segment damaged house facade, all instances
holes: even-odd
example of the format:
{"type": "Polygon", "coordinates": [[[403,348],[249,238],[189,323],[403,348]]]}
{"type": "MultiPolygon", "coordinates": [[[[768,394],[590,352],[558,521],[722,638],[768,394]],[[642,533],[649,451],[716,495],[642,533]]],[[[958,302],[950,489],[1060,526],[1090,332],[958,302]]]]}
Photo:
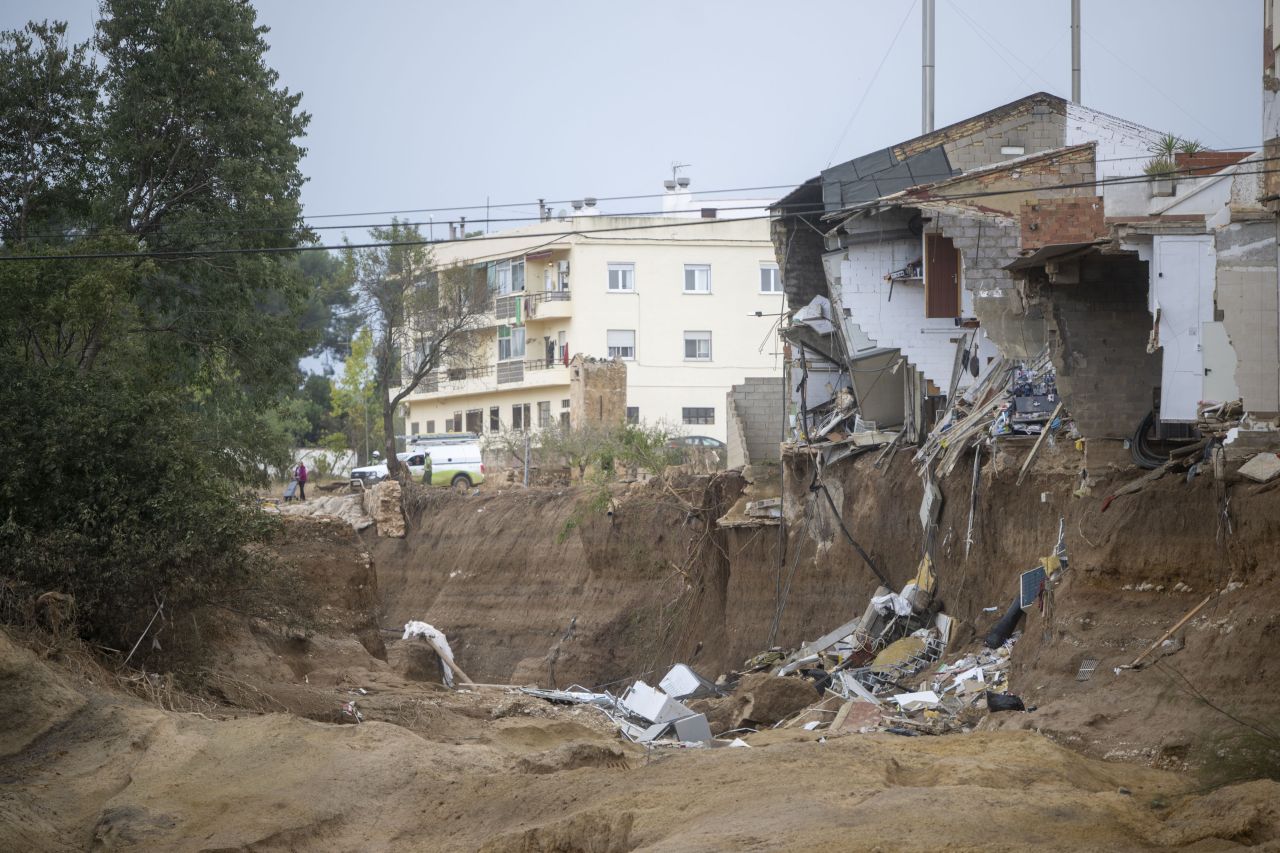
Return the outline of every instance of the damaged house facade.
{"type": "Polygon", "coordinates": [[[1170,136],[1042,92],[908,141],[827,169],[776,204],[772,235],[793,320],[789,332],[793,438],[802,445],[828,442],[881,443],[887,428],[918,444],[931,429],[951,427],[947,409],[995,372],[1025,370],[1023,398],[1007,416],[1045,425],[1060,402],[1081,437],[1090,440],[1090,465],[1125,452],[1135,434],[1153,429],[1158,437],[1183,435],[1210,404],[1243,399],[1244,410],[1266,417],[1277,412],[1277,333],[1275,220],[1263,207],[1258,153],[1169,150],[1172,168],[1158,181],[1147,174],[1170,136]]]}

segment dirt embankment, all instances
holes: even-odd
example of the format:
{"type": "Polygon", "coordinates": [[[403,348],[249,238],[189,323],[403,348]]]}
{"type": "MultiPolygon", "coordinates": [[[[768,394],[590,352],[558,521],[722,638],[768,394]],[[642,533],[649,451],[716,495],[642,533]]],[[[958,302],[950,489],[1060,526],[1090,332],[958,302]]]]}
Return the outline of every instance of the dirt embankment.
{"type": "Polygon", "coordinates": [[[396,724],[327,725],[280,713],[225,719],[161,710],[41,659],[0,631],[0,710],[19,725],[0,730],[0,850],[482,850],[487,851],[788,850],[1040,850],[1229,849],[1280,842],[1280,785],[1265,780],[1189,796],[1187,776],[1087,759],[1027,732],[919,739],[780,731],[760,735],[751,749],[693,750],[647,756],[637,747],[623,744],[586,709],[556,710],[538,701],[459,694],[414,700],[429,712],[396,724]]]}
{"type": "MultiPolygon", "coordinates": [[[[1052,550],[1063,517],[1071,566],[1047,613],[1029,615],[1014,655],[1013,688],[1039,710],[1003,723],[1035,728],[1092,755],[1146,762],[1171,768],[1206,767],[1219,779],[1280,772],[1280,751],[1262,732],[1280,731],[1280,708],[1272,688],[1280,674],[1280,592],[1272,559],[1280,540],[1280,490],[1251,483],[1168,477],[1103,509],[1106,496],[1138,472],[1119,472],[1083,497],[1073,497],[1081,456],[1072,446],[1048,447],[1022,487],[1014,482],[1027,446],[1010,446],[984,463],[976,502],[973,542],[965,558],[972,470],[964,463],[940,485],[944,498],[934,556],[944,608],[959,621],[953,648],[977,641],[1013,598],[1019,575],[1052,550]],[[1132,660],[1204,597],[1226,589],[1181,632],[1186,647],[1141,671],[1113,671],[1132,660]],[[1075,680],[1085,659],[1100,661],[1091,680],[1075,680]]],[[[447,630],[463,665],[479,681],[597,685],[646,673],[682,659],[714,678],[767,647],[776,620],[775,644],[791,648],[860,613],[878,583],[841,532],[823,495],[809,491],[812,471],[803,460],[790,460],[787,541],[780,543],[777,528],[717,530],[708,525],[735,500],[744,484],[732,473],[712,483],[687,481],[674,491],[655,483],[617,490],[612,516],[580,489],[532,490],[468,497],[431,493],[411,517],[406,539],[371,541],[383,603],[384,627],[420,618],[447,630]]],[[[918,511],[923,487],[905,451],[883,472],[868,454],[829,470],[825,481],[851,532],[898,588],[913,577],[924,548],[918,511]]]]}

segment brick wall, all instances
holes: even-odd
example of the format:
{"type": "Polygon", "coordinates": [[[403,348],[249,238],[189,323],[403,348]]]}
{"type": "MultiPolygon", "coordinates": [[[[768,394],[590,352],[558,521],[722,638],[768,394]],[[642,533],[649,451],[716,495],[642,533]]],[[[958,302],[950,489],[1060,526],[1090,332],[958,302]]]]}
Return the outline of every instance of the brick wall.
{"type": "Polygon", "coordinates": [[[1088,439],[1120,439],[1130,437],[1153,404],[1153,389],[1160,385],[1161,355],[1145,351],[1152,322],[1147,305],[1148,281],[1147,264],[1132,256],[1093,256],[1081,262],[1080,284],[1040,285],[1037,291],[1046,304],[1047,328],[1060,393],[1080,432],[1088,439]]]}
{"type": "Polygon", "coordinates": [[[1026,250],[1039,249],[1046,245],[1081,242],[1088,242],[1107,236],[1102,197],[1082,198],[1043,198],[1022,204],[1020,223],[1021,249],[1026,250]]]}
{"type": "Polygon", "coordinates": [[[732,386],[727,395],[727,410],[729,414],[729,467],[769,460],[779,461],[783,418],[782,402],[784,386],[782,377],[747,377],[742,384],[732,386]]]}

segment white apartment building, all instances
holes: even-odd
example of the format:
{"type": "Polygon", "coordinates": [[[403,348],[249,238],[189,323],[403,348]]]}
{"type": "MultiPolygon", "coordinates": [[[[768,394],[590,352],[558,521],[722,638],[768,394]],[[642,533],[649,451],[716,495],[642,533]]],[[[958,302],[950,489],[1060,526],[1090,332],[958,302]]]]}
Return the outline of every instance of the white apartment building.
{"type": "Polygon", "coordinates": [[[495,300],[491,337],[472,368],[439,371],[407,398],[406,426],[410,434],[458,431],[485,433],[544,427],[570,419],[570,360],[577,354],[596,359],[619,359],[627,364],[626,415],[631,422],[668,423],[688,435],[704,435],[726,441],[726,391],[746,378],[781,374],[776,320],[785,306],[763,202],[695,202],[684,187],[668,186],[663,215],[612,215],[599,212],[590,198],[569,215],[435,248],[436,265],[486,265],[495,300]]]}

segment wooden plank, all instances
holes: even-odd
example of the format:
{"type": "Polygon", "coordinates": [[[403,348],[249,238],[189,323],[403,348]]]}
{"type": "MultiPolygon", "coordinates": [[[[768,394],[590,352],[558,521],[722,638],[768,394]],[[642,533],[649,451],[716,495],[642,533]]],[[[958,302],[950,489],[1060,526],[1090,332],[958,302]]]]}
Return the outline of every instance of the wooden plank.
{"type": "Polygon", "coordinates": [[[1211,593],[1158,639],[1131,663],[1129,667],[1136,667],[1145,658],[1197,614],[1217,593],[1211,593]]]}
{"type": "Polygon", "coordinates": [[[1025,460],[1014,486],[1020,486],[1031,464],[1039,452],[1045,440],[1051,431],[1053,422],[1057,419],[1063,408],[1063,404],[1060,400],[1042,429],[1041,434],[1025,460]]]}

